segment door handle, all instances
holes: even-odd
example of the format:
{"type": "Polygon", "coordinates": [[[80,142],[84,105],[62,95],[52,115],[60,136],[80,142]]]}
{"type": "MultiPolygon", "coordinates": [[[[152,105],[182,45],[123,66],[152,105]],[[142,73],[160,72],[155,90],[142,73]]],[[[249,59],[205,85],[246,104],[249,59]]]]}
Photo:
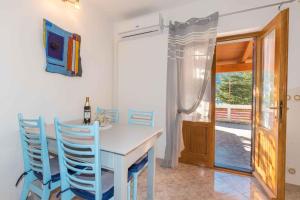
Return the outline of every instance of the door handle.
{"type": "Polygon", "coordinates": [[[279,110],[279,119],[281,120],[282,119],[283,109],[283,103],[281,100],[279,106],[270,106],[269,109],[274,110],[279,110]]]}
{"type": "Polygon", "coordinates": [[[283,110],[283,101],[280,101],[279,108],[279,119],[282,120],[283,110]]]}

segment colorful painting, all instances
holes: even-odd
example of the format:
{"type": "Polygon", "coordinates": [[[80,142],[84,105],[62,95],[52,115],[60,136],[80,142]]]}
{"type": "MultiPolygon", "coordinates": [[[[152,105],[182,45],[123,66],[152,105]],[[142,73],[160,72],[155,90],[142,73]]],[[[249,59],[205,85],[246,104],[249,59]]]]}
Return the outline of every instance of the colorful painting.
{"type": "Polygon", "coordinates": [[[68,76],[82,76],[82,70],[80,52],[81,41],[81,37],[77,34],[72,33],[68,32],[48,21],[44,19],[44,32],[43,34],[45,51],[46,55],[46,72],[57,73],[62,74],[68,76]]]}

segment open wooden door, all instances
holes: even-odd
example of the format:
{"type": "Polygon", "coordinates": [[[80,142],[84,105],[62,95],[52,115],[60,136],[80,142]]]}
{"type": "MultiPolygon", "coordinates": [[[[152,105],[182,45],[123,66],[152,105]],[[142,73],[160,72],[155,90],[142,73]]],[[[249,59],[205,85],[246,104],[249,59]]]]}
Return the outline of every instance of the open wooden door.
{"type": "Polygon", "coordinates": [[[288,16],[289,12],[288,9],[279,13],[259,34],[257,38],[257,51],[256,84],[255,93],[256,101],[255,131],[254,168],[254,175],[264,187],[271,199],[278,199],[283,200],[285,197],[285,163],[286,141],[286,122],[287,100],[287,77],[288,43],[288,16]]]}

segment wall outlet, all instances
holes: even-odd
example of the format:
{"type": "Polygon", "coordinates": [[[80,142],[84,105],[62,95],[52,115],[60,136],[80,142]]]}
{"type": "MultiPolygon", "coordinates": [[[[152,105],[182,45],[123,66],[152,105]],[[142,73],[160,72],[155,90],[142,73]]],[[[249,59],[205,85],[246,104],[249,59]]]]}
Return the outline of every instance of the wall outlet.
{"type": "Polygon", "coordinates": [[[289,168],[288,170],[289,174],[293,175],[296,174],[296,170],[293,168],[289,168]]]}

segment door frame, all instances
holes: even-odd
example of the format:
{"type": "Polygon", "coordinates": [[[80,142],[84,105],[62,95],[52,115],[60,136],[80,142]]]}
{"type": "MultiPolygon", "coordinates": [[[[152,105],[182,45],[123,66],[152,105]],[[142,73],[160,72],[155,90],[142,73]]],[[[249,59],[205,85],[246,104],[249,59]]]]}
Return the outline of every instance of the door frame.
{"type": "MultiPolygon", "coordinates": [[[[252,176],[254,174],[252,174],[254,170],[254,155],[253,151],[255,143],[254,138],[255,140],[255,129],[254,125],[255,115],[255,97],[253,93],[252,98],[253,96],[252,103],[252,123],[251,144],[251,165],[253,169],[252,172],[245,172],[232,169],[223,168],[215,165],[215,127],[216,123],[215,116],[215,101],[216,85],[215,81],[216,75],[216,60],[214,57],[214,63],[212,69],[212,117],[213,135],[214,139],[213,144],[213,164],[215,169],[232,173],[236,174],[252,176]]],[[[217,43],[224,42],[246,39],[253,39],[253,45],[254,49],[253,56],[253,67],[252,71],[253,75],[252,84],[252,90],[253,92],[256,86],[255,84],[256,82],[256,48],[257,46],[256,39],[260,33],[261,32],[248,32],[250,33],[246,33],[231,35],[227,36],[217,37],[217,43]]],[[[215,54],[213,55],[216,55],[216,50],[215,48],[215,54]]]]}
{"type": "MultiPolygon", "coordinates": [[[[286,157],[286,129],[287,107],[287,87],[288,65],[288,46],[289,24],[289,9],[285,9],[278,14],[281,15],[281,30],[280,32],[283,45],[280,50],[277,49],[276,51],[281,51],[282,57],[280,65],[280,79],[286,84],[280,84],[279,88],[281,92],[279,95],[283,104],[282,115],[282,119],[279,123],[279,131],[284,134],[279,135],[278,142],[279,151],[278,154],[278,162],[279,169],[277,172],[278,179],[278,183],[277,188],[280,188],[280,190],[277,194],[277,198],[273,194],[268,187],[266,187],[264,183],[255,172],[255,153],[252,153],[252,162],[253,172],[248,175],[253,175],[260,183],[268,195],[271,199],[278,199],[282,200],[285,199],[285,179],[286,157]]],[[[241,39],[250,38],[254,38],[254,46],[256,51],[258,51],[260,47],[257,45],[262,45],[256,40],[265,30],[268,26],[260,31],[241,34],[232,35],[220,37],[217,38],[217,42],[222,42],[241,39]]],[[[212,126],[215,127],[215,93],[216,85],[215,81],[216,71],[216,62],[213,63],[212,70],[212,98],[214,101],[211,101],[213,110],[212,111],[212,126]]],[[[255,137],[256,132],[255,128],[257,107],[256,103],[256,97],[257,96],[253,95],[253,111],[252,115],[253,121],[252,120],[253,127],[252,132],[252,152],[255,147],[255,137]]],[[[254,80],[253,84],[254,90],[257,90],[257,81],[258,63],[260,59],[255,52],[253,56],[253,61],[254,65],[253,68],[254,80]]],[[[215,145],[215,141],[213,141],[213,155],[215,155],[215,145]]],[[[229,170],[231,172],[241,174],[233,170],[229,170]]],[[[272,26],[272,23],[275,23],[273,19],[269,25],[272,26]]],[[[215,130],[213,130],[214,139],[215,137],[215,130]]],[[[213,164],[215,161],[215,156],[213,158],[213,164]]],[[[221,169],[227,171],[227,169],[221,169]]],[[[213,167],[217,169],[219,168],[213,167]]]]}

